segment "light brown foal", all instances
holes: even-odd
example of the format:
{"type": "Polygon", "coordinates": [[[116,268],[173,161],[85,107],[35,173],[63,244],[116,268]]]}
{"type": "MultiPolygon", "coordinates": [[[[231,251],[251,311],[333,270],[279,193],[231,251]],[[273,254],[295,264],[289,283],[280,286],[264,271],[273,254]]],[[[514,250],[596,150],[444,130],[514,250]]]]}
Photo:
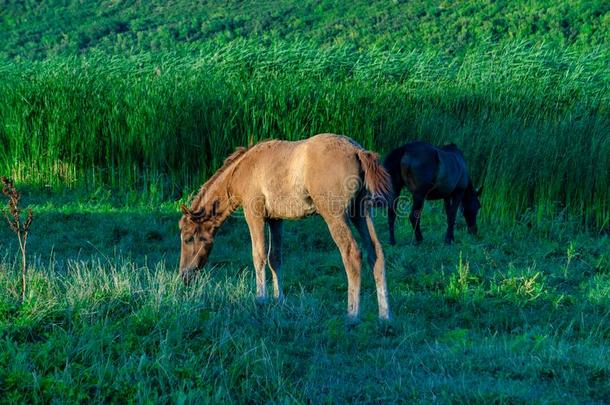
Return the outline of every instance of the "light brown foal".
{"type": "Polygon", "coordinates": [[[348,280],[348,317],[354,321],[358,319],[361,278],[361,255],[349,225],[350,221],[354,224],[366,249],[369,262],[373,269],[376,286],[380,319],[390,318],[383,252],[370,215],[370,199],[372,195],[384,197],[388,192],[390,185],[388,174],[379,163],[376,154],[366,151],[350,138],[332,134],[319,134],[306,140],[293,142],[274,140],[260,143],[248,149],[240,148],[226,159],[225,163],[203,186],[189,208],[181,206],[184,214],[179,223],[182,243],[181,248],[180,273],[187,284],[195,269],[201,268],[206,262],[211,250],[215,233],[221,225],[238,207],[242,206],[251,237],[253,262],[256,272],[257,301],[265,302],[267,296],[265,268],[268,262],[272,274],[274,295],[278,300],[283,298],[281,282],[281,262],[282,220],[302,218],[314,214],[320,214],[326,222],[333,239],[340,251],[348,280]],[[266,245],[264,230],[265,222],[269,226],[271,237],[269,250],[266,245]]]}

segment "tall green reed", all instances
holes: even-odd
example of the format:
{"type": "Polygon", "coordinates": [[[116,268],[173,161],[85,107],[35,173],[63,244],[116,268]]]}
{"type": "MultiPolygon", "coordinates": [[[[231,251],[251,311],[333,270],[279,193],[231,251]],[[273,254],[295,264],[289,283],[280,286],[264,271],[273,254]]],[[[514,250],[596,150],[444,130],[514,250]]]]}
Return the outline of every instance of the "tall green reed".
{"type": "Polygon", "coordinates": [[[559,51],[517,43],[502,48],[482,47],[455,58],[435,51],[356,51],[348,47],[318,49],[305,43],[275,43],[267,47],[242,40],[220,47],[209,45],[196,51],[117,57],[94,53],[82,58],[61,58],[26,64],[11,62],[0,64],[0,99],[0,169],[22,182],[41,185],[138,190],[165,198],[200,185],[235,147],[270,138],[301,139],[320,132],[344,133],[381,154],[409,140],[422,139],[435,143],[456,142],[465,150],[475,182],[486,186],[485,211],[495,219],[511,221],[529,212],[534,224],[563,214],[597,229],[607,228],[610,216],[609,194],[610,152],[608,101],[609,77],[606,50],[583,53],[559,51]]]}

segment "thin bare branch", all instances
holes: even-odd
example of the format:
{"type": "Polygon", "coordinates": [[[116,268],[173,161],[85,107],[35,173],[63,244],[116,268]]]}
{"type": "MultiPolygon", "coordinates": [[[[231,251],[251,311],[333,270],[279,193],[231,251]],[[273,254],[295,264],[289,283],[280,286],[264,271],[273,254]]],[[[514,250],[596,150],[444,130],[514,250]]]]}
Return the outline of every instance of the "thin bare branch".
{"type": "Polygon", "coordinates": [[[22,225],[21,218],[21,211],[19,204],[21,196],[15,187],[13,181],[3,176],[1,180],[3,184],[2,193],[8,197],[7,210],[2,210],[11,230],[15,233],[18,240],[22,258],[22,301],[25,300],[27,281],[27,263],[26,246],[29,230],[33,217],[32,210],[28,208],[25,220],[22,225]]]}

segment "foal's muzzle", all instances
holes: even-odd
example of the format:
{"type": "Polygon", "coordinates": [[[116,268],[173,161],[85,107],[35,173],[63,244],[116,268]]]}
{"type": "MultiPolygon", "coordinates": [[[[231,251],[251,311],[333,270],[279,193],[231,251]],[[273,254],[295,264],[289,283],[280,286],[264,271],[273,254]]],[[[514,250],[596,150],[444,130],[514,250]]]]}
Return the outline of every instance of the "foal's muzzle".
{"type": "Polygon", "coordinates": [[[184,284],[184,285],[188,286],[198,273],[198,270],[194,268],[190,269],[182,270],[180,272],[180,276],[184,284]]]}

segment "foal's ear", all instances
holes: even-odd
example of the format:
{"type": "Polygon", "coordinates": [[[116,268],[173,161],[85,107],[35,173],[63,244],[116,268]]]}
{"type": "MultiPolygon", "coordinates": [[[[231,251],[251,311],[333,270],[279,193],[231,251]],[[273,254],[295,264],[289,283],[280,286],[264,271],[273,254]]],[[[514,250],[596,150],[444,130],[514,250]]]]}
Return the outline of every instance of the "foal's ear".
{"type": "Polygon", "coordinates": [[[480,197],[482,193],[483,189],[483,186],[481,186],[475,191],[478,198],[479,197],[480,197]]]}
{"type": "Polygon", "coordinates": [[[180,208],[183,214],[188,216],[189,214],[190,216],[190,212],[188,208],[183,204],[182,205],[181,203],[180,208]]]}

